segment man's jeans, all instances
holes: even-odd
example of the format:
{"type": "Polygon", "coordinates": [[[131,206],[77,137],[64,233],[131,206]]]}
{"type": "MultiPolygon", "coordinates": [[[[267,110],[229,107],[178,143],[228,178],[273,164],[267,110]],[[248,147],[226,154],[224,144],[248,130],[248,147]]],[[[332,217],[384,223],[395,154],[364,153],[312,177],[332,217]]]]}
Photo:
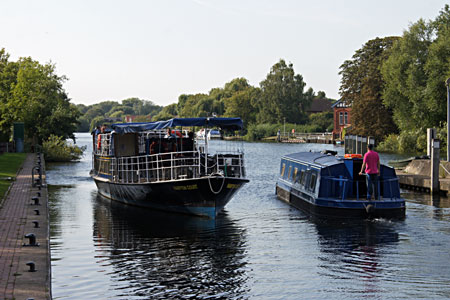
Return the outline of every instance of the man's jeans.
{"type": "Polygon", "coordinates": [[[366,174],[367,192],[367,200],[370,200],[373,194],[375,195],[375,200],[379,199],[378,198],[378,174],[366,174]]]}

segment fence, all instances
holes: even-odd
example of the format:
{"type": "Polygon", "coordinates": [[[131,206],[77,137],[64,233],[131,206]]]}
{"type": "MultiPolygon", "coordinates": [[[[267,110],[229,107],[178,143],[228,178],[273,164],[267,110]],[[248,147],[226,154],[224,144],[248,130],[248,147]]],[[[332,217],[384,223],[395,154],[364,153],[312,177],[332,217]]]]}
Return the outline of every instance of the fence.
{"type": "Polygon", "coordinates": [[[15,143],[13,142],[0,142],[0,154],[3,153],[11,152],[15,152],[15,143]]]}

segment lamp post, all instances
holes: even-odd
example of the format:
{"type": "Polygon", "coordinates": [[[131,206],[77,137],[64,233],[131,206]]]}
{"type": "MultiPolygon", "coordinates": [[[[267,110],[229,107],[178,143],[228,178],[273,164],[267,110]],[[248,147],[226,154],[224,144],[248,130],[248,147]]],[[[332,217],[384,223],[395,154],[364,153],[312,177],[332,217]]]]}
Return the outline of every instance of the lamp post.
{"type": "Polygon", "coordinates": [[[450,145],[449,147],[450,141],[450,79],[449,77],[446,81],[447,91],[447,162],[450,162],[450,145]]]}

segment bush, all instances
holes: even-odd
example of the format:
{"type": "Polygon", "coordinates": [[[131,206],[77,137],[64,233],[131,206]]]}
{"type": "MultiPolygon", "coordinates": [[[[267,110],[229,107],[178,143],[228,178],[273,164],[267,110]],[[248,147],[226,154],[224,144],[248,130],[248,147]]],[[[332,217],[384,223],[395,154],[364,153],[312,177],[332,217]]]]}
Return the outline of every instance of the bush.
{"type": "Polygon", "coordinates": [[[376,147],[378,151],[383,152],[393,153],[397,153],[399,150],[399,144],[398,135],[394,134],[392,134],[390,135],[376,147]]]}
{"type": "Polygon", "coordinates": [[[419,131],[402,131],[399,135],[391,134],[383,141],[377,146],[377,150],[384,152],[411,154],[423,153],[426,152],[426,134],[419,131]]]}
{"type": "Polygon", "coordinates": [[[272,136],[276,136],[277,134],[278,129],[281,128],[280,125],[276,124],[250,124],[248,127],[247,135],[245,136],[247,140],[253,140],[251,141],[260,140],[263,138],[272,136]]]}
{"type": "Polygon", "coordinates": [[[252,141],[260,140],[264,138],[277,136],[278,129],[283,136],[285,130],[286,135],[290,136],[294,128],[296,133],[305,133],[322,132],[322,128],[318,125],[314,124],[303,124],[301,125],[297,124],[288,123],[284,124],[249,124],[247,130],[247,134],[245,137],[245,139],[252,141]]]}
{"type": "Polygon", "coordinates": [[[86,148],[85,146],[81,148],[75,145],[71,145],[67,143],[67,141],[62,139],[62,137],[51,135],[47,140],[43,142],[43,152],[45,156],[46,161],[55,162],[61,162],[76,161],[80,159],[83,155],[86,148]]]}

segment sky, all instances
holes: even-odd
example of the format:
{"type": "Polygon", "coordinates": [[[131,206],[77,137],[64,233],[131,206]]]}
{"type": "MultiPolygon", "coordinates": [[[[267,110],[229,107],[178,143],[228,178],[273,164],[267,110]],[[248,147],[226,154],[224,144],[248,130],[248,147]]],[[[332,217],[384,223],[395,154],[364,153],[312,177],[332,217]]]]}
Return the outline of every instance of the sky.
{"type": "Polygon", "coordinates": [[[57,74],[69,78],[63,85],[72,103],[89,105],[107,100],[118,101],[132,97],[148,100],[163,106],[176,102],[180,94],[208,93],[212,88],[222,87],[234,78],[246,78],[252,86],[258,86],[266,77],[272,66],[282,59],[292,64],[296,74],[302,75],[307,88],[311,87],[315,92],[324,91],[328,97],[338,99],[340,82],[339,67],[368,41],[377,37],[399,36],[420,18],[427,20],[434,19],[447,1],[435,0],[334,0],[146,0],[129,0],[125,1],[105,0],[27,0],[0,0],[0,48],[4,48],[14,62],[20,57],[31,57],[43,64],[50,63],[55,64],[57,74]]]}

